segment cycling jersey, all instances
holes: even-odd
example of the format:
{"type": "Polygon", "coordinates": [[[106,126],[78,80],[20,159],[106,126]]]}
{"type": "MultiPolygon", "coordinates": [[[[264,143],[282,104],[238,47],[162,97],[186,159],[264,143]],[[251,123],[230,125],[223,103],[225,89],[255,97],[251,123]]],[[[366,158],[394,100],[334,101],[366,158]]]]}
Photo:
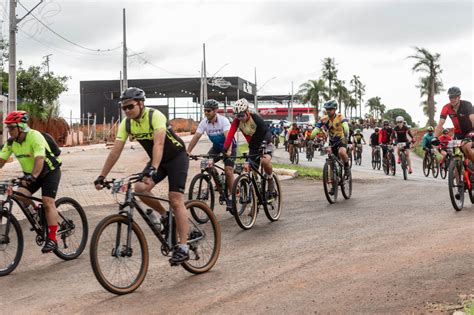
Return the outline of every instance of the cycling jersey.
{"type": "Polygon", "coordinates": [[[24,173],[31,174],[34,167],[36,157],[40,156],[44,157],[44,165],[41,174],[44,174],[59,167],[62,163],[58,157],[54,157],[48,144],[41,132],[31,129],[25,133],[25,139],[21,144],[11,138],[8,141],[3,147],[0,153],[0,158],[7,161],[11,154],[13,153],[18,160],[24,173]]]}
{"type": "Polygon", "coordinates": [[[288,140],[293,140],[291,141],[298,140],[299,133],[299,129],[298,128],[294,129],[292,127],[289,131],[288,136],[288,140]]]}
{"type": "Polygon", "coordinates": [[[406,126],[399,127],[398,125],[393,128],[393,138],[398,142],[409,142],[407,135],[407,134],[410,135],[411,139],[412,137],[410,129],[406,126]]]}
{"type": "Polygon", "coordinates": [[[434,138],[434,134],[432,132],[431,135],[428,133],[427,133],[423,136],[422,143],[422,148],[427,149],[431,149],[432,145],[431,144],[432,139],[434,138]]]}
{"type": "Polygon", "coordinates": [[[391,137],[393,133],[393,129],[389,127],[382,129],[379,133],[379,143],[382,144],[389,144],[391,139],[391,137]]]}
{"type": "Polygon", "coordinates": [[[454,126],[454,131],[455,135],[460,135],[464,136],[471,132],[472,128],[472,124],[469,115],[474,114],[471,103],[467,101],[461,100],[457,112],[453,109],[450,103],[446,104],[443,108],[440,115],[440,119],[445,119],[449,116],[451,119],[454,126]]]}
{"type": "MultiPolygon", "coordinates": [[[[154,131],[162,129],[166,131],[165,141],[163,151],[162,162],[166,162],[173,159],[176,155],[185,150],[185,145],[181,138],[178,137],[167,123],[166,116],[158,110],[153,110],[152,122],[152,126],[149,125],[149,120],[148,116],[150,111],[150,108],[145,107],[142,115],[139,120],[131,119],[130,122],[130,134],[140,143],[147,153],[150,159],[153,157],[154,131]]],[[[127,118],[124,118],[121,123],[115,140],[126,142],[129,134],[126,129],[126,122],[127,118]]]]}
{"type": "Polygon", "coordinates": [[[250,118],[246,121],[241,121],[237,118],[233,120],[229,131],[224,143],[224,150],[227,150],[231,144],[233,138],[238,128],[242,132],[247,141],[249,145],[249,149],[254,150],[259,150],[261,145],[264,140],[270,145],[272,137],[268,127],[260,116],[254,113],[250,113],[250,118]]]}
{"type": "MultiPolygon", "coordinates": [[[[206,118],[201,121],[197,128],[196,132],[200,134],[208,133],[207,134],[210,140],[213,144],[213,150],[216,152],[222,152],[224,144],[225,139],[224,132],[229,131],[230,127],[230,121],[225,117],[218,114],[217,113],[215,122],[211,122],[206,118]]],[[[232,147],[235,148],[237,144],[234,138],[232,141],[232,147]]]]}
{"type": "Polygon", "coordinates": [[[449,141],[453,140],[453,138],[451,136],[442,134],[444,135],[442,135],[437,139],[441,142],[440,143],[439,147],[442,148],[447,148],[449,141]]]}
{"type": "Polygon", "coordinates": [[[363,139],[365,142],[365,140],[362,134],[354,134],[353,137],[355,144],[361,144],[362,142],[363,139]]]}
{"type": "Polygon", "coordinates": [[[312,132],[313,131],[309,131],[309,130],[305,132],[304,136],[306,140],[310,140],[312,132]]]}
{"type": "Polygon", "coordinates": [[[370,143],[372,146],[376,146],[379,145],[380,141],[379,143],[379,133],[375,133],[375,132],[371,134],[370,139],[370,143]]]}
{"type": "Polygon", "coordinates": [[[315,129],[312,133],[312,138],[313,138],[320,133],[323,126],[328,130],[329,138],[330,143],[340,142],[343,138],[348,136],[349,132],[349,127],[346,119],[342,115],[341,113],[337,113],[333,119],[329,118],[329,116],[323,116],[317,124],[315,129]]]}

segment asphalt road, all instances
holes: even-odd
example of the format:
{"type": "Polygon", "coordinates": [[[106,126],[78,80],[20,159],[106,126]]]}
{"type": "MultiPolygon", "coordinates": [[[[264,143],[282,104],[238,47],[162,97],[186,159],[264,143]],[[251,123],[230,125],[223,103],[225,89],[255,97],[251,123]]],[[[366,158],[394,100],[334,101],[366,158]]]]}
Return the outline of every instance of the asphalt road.
{"type": "MultiPolygon", "coordinates": [[[[40,248],[34,245],[33,234],[23,227],[26,238],[24,255],[19,267],[9,276],[0,278],[1,297],[0,302],[0,313],[180,313],[226,314],[231,313],[419,313],[428,311],[427,302],[454,302],[459,293],[469,293],[474,287],[474,209],[470,204],[462,212],[455,212],[450,205],[446,180],[426,178],[422,175],[420,160],[415,158],[415,173],[405,182],[399,173],[394,178],[370,169],[367,146],[362,166],[353,168],[353,198],[330,205],[326,202],[321,182],[303,179],[290,180],[282,182],[284,205],[281,221],[270,223],[261,212],[254,228],[248,231],[240,230],[233,218],[220,207],[216,212],[222,228],[222,249],[218,262],[209,273],[197,276],[191,275],[180,267],[171,267],[159,252],[159,245],[143,223],[150,249],[150,267],[144,283],[134,294],[118,297],[106,292],[93,277],[89,261],[88,247],[80,259],[64,263],[53,255],[41,255],[40,248]]],[[[116,205],[86,208],[91,229],[106,215],[116,212],[116,205]]],[[[277,159],[286,159],[282,149],[275,153],[277,159]]],[[[322,165],[324,158],[318,157],[311,165],[322,165]]]]}

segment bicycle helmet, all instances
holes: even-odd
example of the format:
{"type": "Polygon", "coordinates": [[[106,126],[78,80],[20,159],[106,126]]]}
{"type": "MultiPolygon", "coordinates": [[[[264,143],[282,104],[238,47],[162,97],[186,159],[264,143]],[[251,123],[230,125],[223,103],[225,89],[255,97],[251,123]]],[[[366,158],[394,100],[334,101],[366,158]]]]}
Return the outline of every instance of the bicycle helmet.
{"type": "Polygon", "coordinates": [[[388,126],[389,125],[389,121],[388,120],[384,120],[383,123],[384,126],[388,126]]]}
{"type": "Polygon", "coordinates": [[[336,100],[331,100],[327,102],[324,105],[324,109],[328,110],[329,109],[337,109],[338,105],[336,100]]]}
{"type": "Polygon", "coordinates": [[[397,115],[396,120],[397,123],[404,122],[404,118],[402,116],[398,116],[397,115]]]}
{"type": "Polygon", "coordinates": [[[445,136],[446,135],[449,133],[449,130],[447,129],[443,129],[442,132],[445,136]]]}
{"type": "Polygon", "coordinates": [[[379,128],[378,127],[374,129],[375,132],[379,132],[379,128]]]}
{"type": "Polygon", "coordinates": [[[29,120],[29,116],[27,112],[23,111],[11,111],[4,120],[5,125],[6,124],[19,123],[27,123],[29,120]]]}
{"type": "Polygon", "coordinates": [[[431,126],[430,125],[427,129],[427,132],[433,132],[434,130],[435,129],[431,126]]]}
{"type": "Polygon", "coordinates": [[[145,93],[142,89],[134,87],[130,87],[125,90],[122,93],[120,97],[120,101],[122,102],[129,99],[139,100],[144,101],[145,99],[145,93]]]}
{"type": "Polygon", "coordinates": [[[213,110],[218,109],[219,105],[217,101],[213,99],[211,99],[207,100],[204,104],[204,108],[208,108],[213,109],[213,110]]]}
{"type": "Polygon", "coordinates": [[[359,129],[355,129],[355,133],[359,134],[360,132],[361,134],[361,130],[359,129]]]}
{"type": "Polygon", "coordinates": [[[249,105],[247,100],[244,98],[237,100],[233,108],[234,113],[236,114],[240,113],[245,112],[249,109],[249,105]]]}
{"type": "Polygon", "coordinates": [[[449,96],[450,97],[456,97],[461,95],[461,91],[458,87],[452,86],[454,87],[449,88],[447,93],[449,96]]]}

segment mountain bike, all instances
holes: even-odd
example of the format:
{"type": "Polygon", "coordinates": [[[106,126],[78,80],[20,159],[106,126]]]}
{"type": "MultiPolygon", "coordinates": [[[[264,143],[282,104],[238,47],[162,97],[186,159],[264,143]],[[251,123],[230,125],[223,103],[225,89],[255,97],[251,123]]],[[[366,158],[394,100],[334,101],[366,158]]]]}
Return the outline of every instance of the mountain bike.
{"type": "Polygon", "coordinates": [[[324,147],[327,153],[327,157],[323,169],[323,183],[325,195],[329,203],[332,204],[336,202],[338,194],[338,187],[340,186],[342,195],[346,199],[350,199],[352,192],[352,173],[346,174],[344,171],[344,164],[337,155],[333,153],[333,147],[339,146],[339,143],[335,143],[335,144],[324,147]]]}
{"type": "Polygon", "coordinates": [[[434,148],[432,148],[428,151],[426,151],[423,160],[423,172],[426,178],[427,177],[428,177],[431,171],[432,174],[434,178],[437,178],[440,171],[440,167],[439,162],[436,156],[436,153],[434,148]]]}
{"type": "Polygon", "coordinates": [[[383,169],[385,174],[387,175],[392,174],[390,175],[395,176],[396,172],[396,165],[394,151],[393,146],[386,144],[382,144],[386,149],[386,153],[383,157],[383,169]]]}
{"type": "MultiPolygon", "coordinates": [[[[227,182],[224,168],[216,164],[216,162],[223,158],[219,156],[201,155],[191,155],[189,159],[197,160],[201,158],[200,166],[201,172],[195,175],[190,184],[188,195],[188,200],[198,200],[204,202],[210,209],[214,211],[215,201],[215,192],[214,187],[216,188],[219,194],[219,204],[222,205],[230,203],[230,199],[227,191],[227,182]]],[[[199,218],[197,213],[191,210],[191,214],[196,221],[203,223],[202,220],[207,218],[199,218]]]]}
{"type": "Polygon", "coordinates": [[[447,153],[443,163],[440,163],[440,168],[439,166],[440,172],[440,177],[444,180],[447,176],[450,163],[453,157],[453,148],[446,148],[446,153],[447,153]]]}
{"type": "Polygon", "coordinates": [[[279,135],[274,134],[272,137],[272,141],[276,149],[278,149],[279,143],[280,143],[280,139],[279,135]]]}
{"type": "Polygon", "coordinates": [[[456,211],[462,210],[464,205],[464,194],[467,189],[471,203],[474,203],[473,186],[471,179],[474,173],[469,166],[470,162],[464,155],[461,149],[464,140],[453,140],[448,143],[448,149],[451,149],[453,153],[448,169],[448,185],[451,202],[456,211]]]}
{"type": "MultiPolygon", "coordinates": [[[[268,192],[268,178],[264,172],[263,167],[258,165],[255,161],[251,160],[252,156],[244,153],[242,157],[246,161],[243,166],[242,174],[237,177],[232,188],[232,201],[234,212],[234,216],[238,225],[244,230],[248,230],[254,226],[260,208],[262,207],[267,217],[271,222],[276,221],[281,217],[282,196],[280,183],[275,173],[272,174],[274,192],[268,192]]],[[[263,156],[264,152],[261,150],[260,156],[263,156]]],[[[265,146],[263,144],[262,150],[265,146]]]]}
{"type": "Polygon", "coordinates": [[[381,150],[380,146],[376,145],[378,146],[374,146],[372,153],[372,168],[375,170],[380,170],[381,166],[381,154],[380,150],[381,150]]]}
{"type": "MultiPolygon", "coordinates": [[[[102,286],[110,292],[119,295],[131,293],[141,285],[145,278],[149,264],[148,245],[143,231],[134,219],[135,211],[137,211],[161,243],[161,253],[165,256],[171,256],[173,248],[178,244],[178,236],[173,211],[171,206],[166,216],[161,218],[161,224],[155,224],[135,198],[141,196],[169,203],[166,199],[135,193],[132,188],[132,184],[141,181],[144,175],[140,173],[122,179],[103,182],[105,187],[112,190],[113,195],[124,194],[124,201],[116,201],[119,205],[117,214],[107,216],[97,225],[91,238],[90,253],[90,259],[94,275],[102,286]]],[[[200,223],[188,216],[189,230],[187,243],[189,247],[189,259],[181,264],[184,269],[194,274],[200,274],[209,271],[216,263],[220,252],[221,240],[220,226],[212,210],[203,202],[196,200],[190,200],[184,204],[189,211],[201,211],[200,218],[208,216],[204,223],[200,223]]]]}
{"type": "Polygon", "coordinates": [[[299,140],[294,140],[293,143],[293,151],[291,155],[290,156],[290,162],[293,164],[298,164],[299,162],[299,140]]]}
{"type": "Polygon", "coordinates": [[[397,145],[399,149],[399,154],[401,162],[401,166],[404,180],[407,180],[408,174],[408,165],[406,155],[407,143],[405,142],[398,142],[397,145]]]}
{"type": "Polygon", "coordinates": [[[356,150],[354,160],[356,165],[361,165],[362,157],[362,144],[356,144],[356,150]]]}
{"type": "Polygon", "coordinates": [[[310,140],[308,140],[307,145],[306,156],[308,161],[312,161],[312,160],[314,156],[314,141],[310,140]]]}
{"type": "MultiPolygon", "coordinates": [[[[23,213],[31,227],[30,230],[36,232],[36,244],[41,247],[47,239],[48,233],[48,227],[45,210],[41,199],[34,197],[27,196],[12,189],[20,184],[21,179],[14,179],[0,182],[0,272],[0,276],[5,276],[12,272],[18,265],[22,257],[24,245],[24,241],[22,229],[20,224],[14,213],[19,210],[23,213]],[[30,202],[35,203],[35,206],[26,207],[24,203],[20,201],[20,198],[28,199],[30,202]]],[[[57,236],[58,244],[58,248],[52,252],[58,257],[64,260],[73,260],[81,255],[87,243],[88,231],[88,224],[86,215],[80,204],[72,198],[63,197],[56,200],[55,203],[59,216],[57,236]]]]}

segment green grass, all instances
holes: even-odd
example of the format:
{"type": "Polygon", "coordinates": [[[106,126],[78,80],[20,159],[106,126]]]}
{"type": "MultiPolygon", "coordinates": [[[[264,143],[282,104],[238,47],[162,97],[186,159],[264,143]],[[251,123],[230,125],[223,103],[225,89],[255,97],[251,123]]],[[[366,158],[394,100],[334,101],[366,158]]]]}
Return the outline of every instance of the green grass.
{"type": "MultiPolygon", "coordinates": [[[[421,158],[424,158],[425,152],[422,148],[422,146],[420,145],[418,145],[414,147],[413,150],[414,153],[421,158]]],[[[442,157],[440,153],[439,155],[439,152],[436,152],[436,158],[437,156],[438,160],[441,160],[442,157]]]]}

